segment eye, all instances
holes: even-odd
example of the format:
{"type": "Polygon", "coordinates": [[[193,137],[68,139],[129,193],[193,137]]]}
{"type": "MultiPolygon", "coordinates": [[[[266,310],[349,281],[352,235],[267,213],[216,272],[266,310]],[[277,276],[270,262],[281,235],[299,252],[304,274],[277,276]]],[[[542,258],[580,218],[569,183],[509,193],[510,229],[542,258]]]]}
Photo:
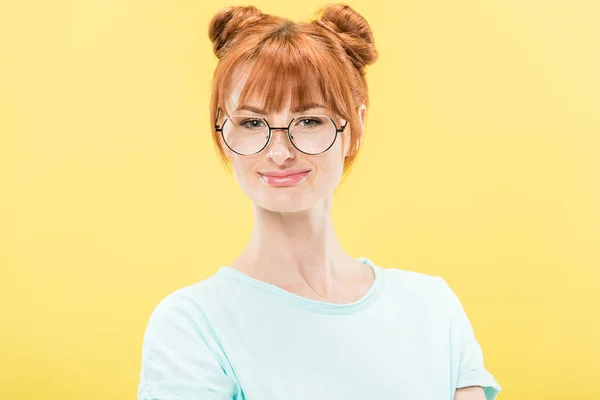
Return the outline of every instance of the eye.
{"type": "Polygon", "coordinates": [[[313,128],[318,126],[323,123],[320,119],[311,117],[302,117],[297,121],[296,125],[302,126],[308,128],[313,128]]]}
{"type": "Polygon", "coordinates": [[[252,129],[262,128],[266,125],[263,123],[265,122],[260,119],[245,119],[239,124],[245,128],[250,129],[252,129]]]}

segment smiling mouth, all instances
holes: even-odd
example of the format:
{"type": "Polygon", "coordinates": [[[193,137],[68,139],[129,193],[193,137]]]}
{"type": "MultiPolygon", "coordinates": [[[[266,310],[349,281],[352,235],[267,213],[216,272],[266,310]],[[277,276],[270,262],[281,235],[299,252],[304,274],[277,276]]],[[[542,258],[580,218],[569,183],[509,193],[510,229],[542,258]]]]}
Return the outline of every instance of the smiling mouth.
{"type": "Polygon", "coordinates": [[[306,171],[302,171],[294,173],[284,175],[276,174],[263,174],[259,173],[264,182],[272,186],[278,187],[293,186],[297,185],[304,181],[311,171],[310,170],[306,171]]]}

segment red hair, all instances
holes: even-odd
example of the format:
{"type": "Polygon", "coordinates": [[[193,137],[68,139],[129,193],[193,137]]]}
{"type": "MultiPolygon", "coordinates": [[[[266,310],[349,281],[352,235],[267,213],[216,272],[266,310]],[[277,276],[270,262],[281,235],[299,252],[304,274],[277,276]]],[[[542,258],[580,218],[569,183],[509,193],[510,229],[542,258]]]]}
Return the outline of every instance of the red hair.
{"type": "Polygon", "coordinates": [[[331,4],[318,11],[315,18],[309,22],[294,22],[288,19],[263,13],[253,6],[236,6],[222,9],[212,19],[209,25],[209,36],[213,44],[214,52],[219,61],[214,73],[210,109],[210,120],[214,143],[226,166],[231,167],[222,146],[220,135],[214,128],[218,111],[227,113],[228,99],[243,67],[249,66],[246,82],[240,93],[239,104],[246,104],[250,98],[262,99],[262,108],[266,113],[281,112],[287,95],[291,95],[291,109],[313,103],[315,94],[310,88],[316,85],[328,111],[347,121],[351,129],[350,152],[344,163],[344,171],[348,170],[355,158],[360,144],[358,134],[361,128],[356,110],[362,104],[368,105],[368,93],[364,67],[376,61],[378,56],[370,27],[362,16],[345,4],[331,4]]]}

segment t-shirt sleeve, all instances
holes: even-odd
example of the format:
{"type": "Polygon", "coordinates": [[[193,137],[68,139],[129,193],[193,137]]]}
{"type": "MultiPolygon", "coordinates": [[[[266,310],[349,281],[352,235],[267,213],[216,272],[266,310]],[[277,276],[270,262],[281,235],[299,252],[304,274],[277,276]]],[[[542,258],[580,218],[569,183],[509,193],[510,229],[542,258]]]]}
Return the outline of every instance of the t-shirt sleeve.
{"type": "Polygon", "coordinates": [[[484,365],[482,350],[476,338],[471,324],[459,299],[444,280],[444,285],[448,293],[450,308],[450,335],[451,357],[451,367],[455,389],[472,386],[482,386],[487,400],[494,400],[502,389],[492,375],[487,370],[484,365]]]}
{"type": "Polygon", "coordinates": [[[196,304],[175,292],[161,301],[151,314],[144,336],[142,351],[142,362],[137,396],[138,400],[232,400],[236,389],[234,380],[226,374],[220,363],[218,354],[209,347],[210,338],[200,316],[202,315],[196,304]]]}

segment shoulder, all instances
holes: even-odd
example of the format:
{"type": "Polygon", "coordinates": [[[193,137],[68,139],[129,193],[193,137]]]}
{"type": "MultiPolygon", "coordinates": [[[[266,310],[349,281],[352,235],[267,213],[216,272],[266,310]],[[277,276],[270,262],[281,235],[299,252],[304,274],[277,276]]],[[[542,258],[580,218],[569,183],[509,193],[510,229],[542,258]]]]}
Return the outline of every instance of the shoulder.
{"type": "Polygon", "coordinates": [[[443,311],[448,313],[452,313],[452,291],[444,278],[440,276],[405,269],[395,268],[385,268],[384,272],[387,286],[395,297],[399,297],[404,301],[410,302],[415,305],[420,304],[433,307],[439,311],[443,311]]]}
{"type": "Polygon", "coordinates": [[[231,369],[226,355],[222,352],[220,343],[214,329],[214,316],[205,310],[213,285],[209,279],[173,291],[161,299],[152,311],[145,331],[143,340],[138,398],[142,399],[158,399],[193,398],[210,393],[214,396],[218,393],[220,398],[231,398],[236,384],[230,373],[231,369]]]}
{"type": "Polygon", "coordinates": [[[449,286],[444,279],[440,276],[409,270],[397,268],[385,268],[385,272],[387,281],[394,286],[399,287],[411,293],[419,293],[423,294],[443,297],[448,295],[449,286]]]}
{"type": "Polygon", "coordinates": [[[158,365],[170,365],[190,357],[190,351],[199,356],[204,355],[209,358],[216,357],[222,362],[223,358],[219,351],[219,339],[215,332],[215,314],[209,308],[211,293],[214,289],[211,278],[175,290],[163,297],[156,305],[151,312],[143,336],[142,360],[146,370],[153,370],[162,367],[158,365]],[[157,368],[152,369],[149,365],[153,365],[157,368]]]}
{"type": "Polygon", "coordinates": [[[204,326],[210,326],[210,317],[207,311],[207,305],[211,304],[211,299],[215,297],[216,290],[212,276],[198,282],[174,290],[161,298],[150,313],[146,330],[147,339],[151,339],[152,336],[176,332],[184,332],[187,330],[201,331],[204,326]]]}

